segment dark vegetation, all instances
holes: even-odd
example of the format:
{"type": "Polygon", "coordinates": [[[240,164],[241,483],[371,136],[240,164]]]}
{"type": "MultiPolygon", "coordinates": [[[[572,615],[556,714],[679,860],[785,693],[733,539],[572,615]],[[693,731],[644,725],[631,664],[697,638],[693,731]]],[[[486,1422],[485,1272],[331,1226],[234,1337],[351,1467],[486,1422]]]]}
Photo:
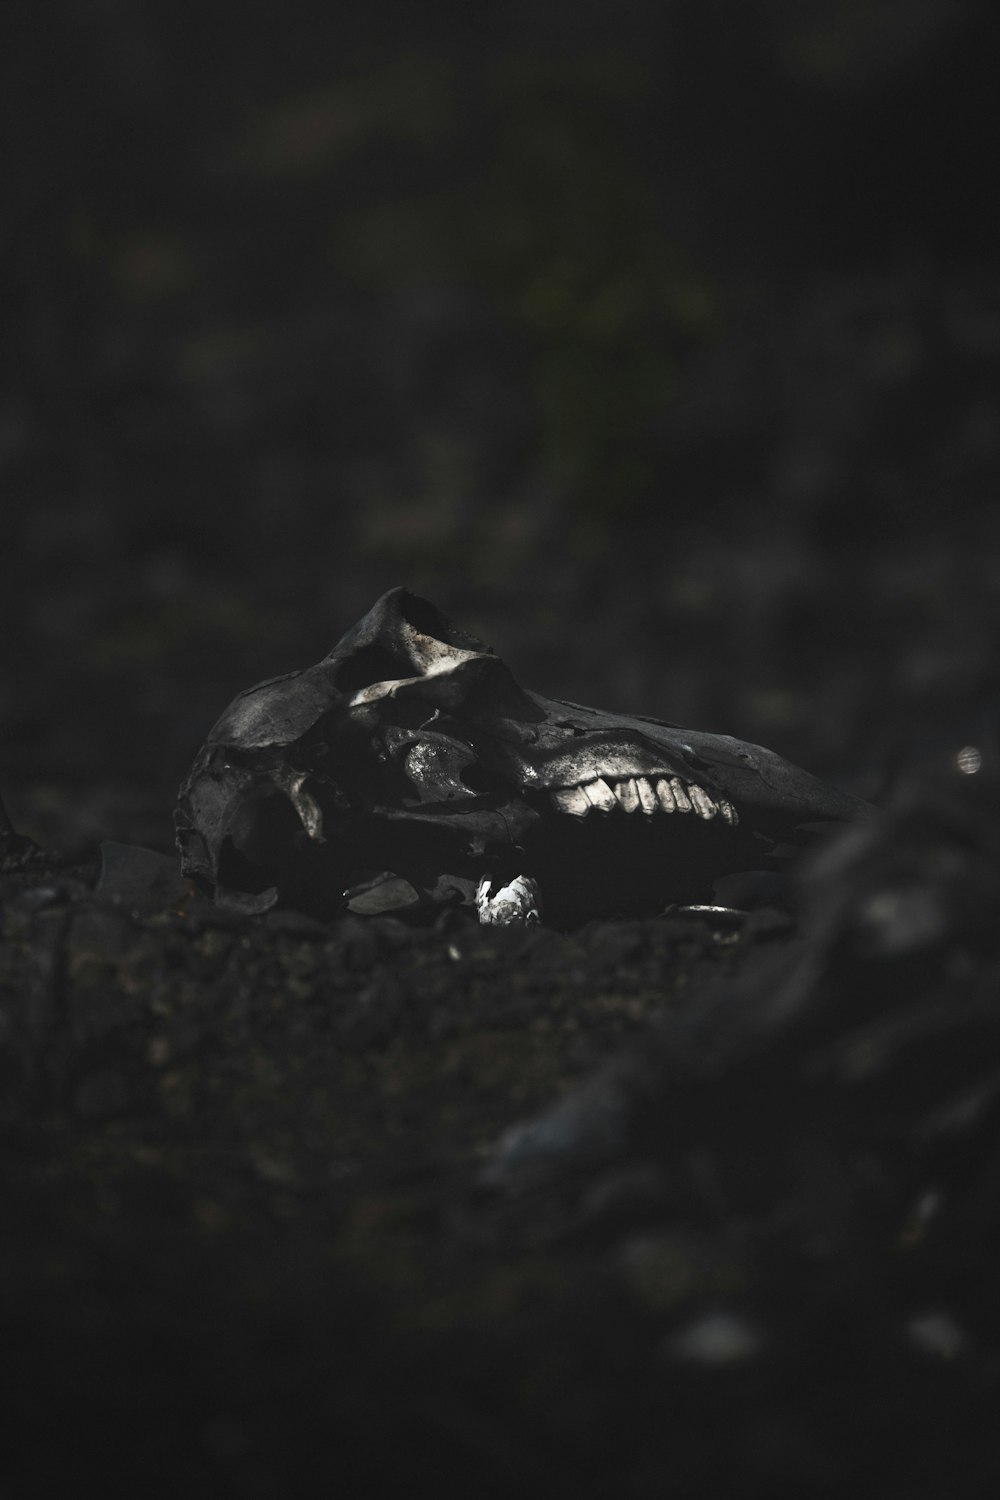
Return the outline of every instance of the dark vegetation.
{"type": "Polygon", "coordinates": [[[325,1491],[738,1496],[994,1494],[998,1481],[998,841],[998,277],[989,201],[998,22],[986,2],[509,4],[478,20],[450,7],[336,6],[11,3],[4,8],[4,475],[0,782],[13,828],[0,827],[0,1129],[3,1187],[4,1494],[284,1495],[325,1491]],[[539,691],[752,738],[884,805],[884,815],[801,870],[792,908],[726,926],[682,916],[521,933],[480,929],[455,913],[426,928],[384,919],[227,918],[169,881],[96,895],[100,839],[169,851],[175,791],[213,719],[240,687],[315,658],[394,583],[423,592],[487,640],[539,691]]]}

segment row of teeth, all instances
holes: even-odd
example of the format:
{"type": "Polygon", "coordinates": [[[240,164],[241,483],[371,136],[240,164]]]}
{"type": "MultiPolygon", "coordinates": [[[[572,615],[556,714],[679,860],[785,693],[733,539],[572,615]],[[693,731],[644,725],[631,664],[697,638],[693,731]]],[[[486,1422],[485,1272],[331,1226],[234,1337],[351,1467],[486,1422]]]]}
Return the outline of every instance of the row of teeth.
{"type": "Polygon", "coordinates": [[[732,826],[738,824],[738,815],[730,802],[722,798],[714,799],[697,784],[685,784],[678,778],[637,776],[609,782],[601,777],[583,784],[557,789],[551,793],[552,802],[558,811],[577,816],[585,816],[595,809],[606,814],[620,808],[630,814],[640,810],[647,815],[655,813],[693,812],[706,821],[719,817],[732,826]]]}

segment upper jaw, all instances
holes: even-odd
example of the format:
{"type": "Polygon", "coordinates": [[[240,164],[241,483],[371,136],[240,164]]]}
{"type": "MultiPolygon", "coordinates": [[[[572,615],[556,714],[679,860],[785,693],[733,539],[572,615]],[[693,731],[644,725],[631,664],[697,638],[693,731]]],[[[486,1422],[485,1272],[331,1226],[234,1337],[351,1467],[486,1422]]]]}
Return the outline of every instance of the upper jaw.
{"type": "Polygon", "coordinates": [[[604,774],[552,789],[550,793],[551,804],[557,812],[579,817],[594,813],[607,814],[620,811],[630,815],[640,813],[649,817],[657,814],[692,813],[707,822],[717,818],[734,827],[738,824],[738,812],[727,798],[709,793],[698,783],[687,781],[664,770],[659,773],[619,776],[604,774]]]}
{"type": "Polygon", "coordinates": [[[588,735],[584,741],[555,749],[537,759],[509,752],[508,775],[513,774],[525,792],[546,792],[550,806],[558,813],[584,818],[593,812],[605,814],[619,812],[650,817],[660,813],[693,813],[707,822],[717,818],[734,827],[739,818],[730,799],[694,776],[681,755],[667,757],[662,747],[643,742],[642,738],[605,733],[588,735]]]}
{"type": "Polygon", "coordinates": [[[680,766],[666,757],[663,748],[656,748],[631,737],[608,734],[588,734],[585,740],[570,741],[563,735],[563,745],[534,754],[520,747],[497,746],[496,750],[510,762],[510,768],[526,789],[552,789],[581,784],[600,776],[610,782],[641,776],[651,777],[676,775],[680,766]]]}
{"type": "MultiPolygon", "coordinates": [[[[475,762],[500,779],[492,794],[517,800],[527,797],[523,812],[530,816],[529,806],[583,819],[591,813],[636,815],[639,822],[660,814],[692,814],[708,823],[717,819],[734,828],[740,820],[732,800],[682,761],[682,757],[666,757],[663,749],[630,737],[602,734],[528,758],[524,745],[516,748],[491,738],[473,750],[468,743],[428,733],[401,736],[396,752],[405,768],[406,779],[426,812],[446,816],[489,805],[493,799],[485,786],[477,793],[465,778],[475,762]],[[435,795],[428,797],[428,784],[435,788],[435,795]]],[[[407,797],[405,811],[416,811],[407,797]]]]}

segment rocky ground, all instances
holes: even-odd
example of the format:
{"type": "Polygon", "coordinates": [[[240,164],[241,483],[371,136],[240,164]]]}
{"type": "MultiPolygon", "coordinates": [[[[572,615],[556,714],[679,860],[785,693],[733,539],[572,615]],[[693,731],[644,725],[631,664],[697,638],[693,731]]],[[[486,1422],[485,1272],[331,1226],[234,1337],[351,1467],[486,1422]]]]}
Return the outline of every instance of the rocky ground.
{"type": "Polygon", "coordinates": [[[691,916],[592,924],[573,933],[484,929],[456,912],[425,928],[348,916],[327,926],[291,913],[238,921],[189,896],[144,904],[94,894],[94,871],[57,864],[9,838],[2,897],[5,1354],[17,1377],[7,1403],[6,1479],[10,1495],[50,1495],[77,1486],[153,1494],[400,1493],[414,1478],[449,1493],[772,1495],[987,1493],[1000,1476],[994,1419],[1000,1386],[1000,1307],[996,1294],[1000,1013],[997,1007],[1000,807],[993,773],[951,771],[907,789],[875,824],[844,834],[800,875],[797,920],[767,908],[738,923],[691,916]]]}

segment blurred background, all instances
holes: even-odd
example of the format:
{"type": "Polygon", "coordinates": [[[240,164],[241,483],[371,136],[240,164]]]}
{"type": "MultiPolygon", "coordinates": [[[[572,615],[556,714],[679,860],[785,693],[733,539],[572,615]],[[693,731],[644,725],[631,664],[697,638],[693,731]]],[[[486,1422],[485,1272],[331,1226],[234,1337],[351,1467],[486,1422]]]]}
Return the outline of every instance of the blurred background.
{"type": "Polygon", "coordinates": [[[169,848],[174,792],[210,725],[239,688],[317,659],[386,587],[406,583],[492,643],[526,684],[547,693],[744,735],[876,795],[896,764],[994,732],[1000,585],[1000,268],[994,234],[1000,9],[990,0],[511,0],[501,5],[343,5],[267,0],[5,0],[0,65],[4,116],[3,315],[0,782],[19,827],[73,854],[104,836],[169,848]]]}

